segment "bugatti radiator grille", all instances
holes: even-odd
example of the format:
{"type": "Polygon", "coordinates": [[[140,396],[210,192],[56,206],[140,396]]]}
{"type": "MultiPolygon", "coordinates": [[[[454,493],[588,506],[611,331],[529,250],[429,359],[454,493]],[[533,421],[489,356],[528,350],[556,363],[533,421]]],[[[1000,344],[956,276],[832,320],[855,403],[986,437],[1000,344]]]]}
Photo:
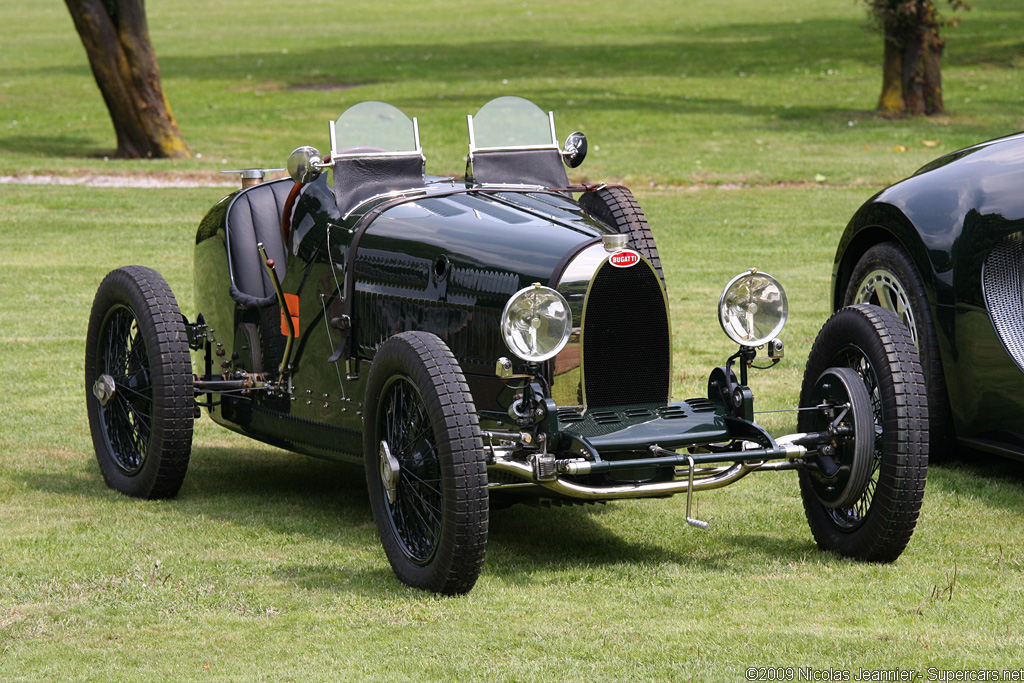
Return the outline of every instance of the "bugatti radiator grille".
{"type": "Polygon", "coordinates": [[[583,390],[588,408],[637,404],[667,403],[669,395],[670,365],[669,325],[666,304],[658,276],[644,260],[634,266],[622,269],[605,263],[595,275],[588,294],[583,318],[581,342],[582,346],[583,390]]]}
{"type": "Polygon", "coordinates": [[[986,305],[994,326],[1001,341],[1019,368],[1024,372],[1024,233],[1011,234],[998,242],[986,259],[982,275],[982,283],[986,305]]]}

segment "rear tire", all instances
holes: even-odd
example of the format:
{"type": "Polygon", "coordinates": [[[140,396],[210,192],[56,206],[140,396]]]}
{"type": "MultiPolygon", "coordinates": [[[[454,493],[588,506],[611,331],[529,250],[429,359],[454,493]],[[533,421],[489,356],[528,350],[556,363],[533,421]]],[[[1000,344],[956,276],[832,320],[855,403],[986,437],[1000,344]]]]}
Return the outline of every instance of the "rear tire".
{"type": "Polygon", "coordinates": [[[629,240],[628,246],[649,260],[664,285],[665,283],[660,258],[654,238],[644,213],[639,204],[629,189],[622,187],[605,187],[593,192],[584,192],[578,203],[588,214],[620,232],[627,235],[629,240]]]}
{"type": "Polygon", "coordinates": [[[477,414],[465,377],[448,347],[437,336],[423,332],[408,332],[392,336],[377,351],[368,376],[364,416],[364,453],[367,483],[372,510],[386,555],[398,579],[410,586],[447,595],[467,593],[477,581],[485,554],[489,509],[486,467],[477,414]]]}
{"type": "MultiPolygon", "coordinates": [[[[800,486],[806,515],[813,535],[819,547],[855,559],[873,562],[893,562],[899,557],[913,534],[923,497],[928,463],[928,407],[921,367],[909,331],[892,312],[875,306],[860,304],[837,311],[823,326],[810,352],[804,376],[800,404],[803,408],[814,404],[811,395],[819,377],[827,367],[847,367],[856,371],[867,389],[872,405],[875,439],[871,472],[863,495],[849,507],[829,508],[820,501],[808,470],[800,471],[800,486]]],[[[800,432],[813,428],[814,411],[802,411],[799,422],[800,432]]]]}
{"type": "Polygon", "coordinates": [[[189,464],[194,418],[193,378],[184,321],[170,287],[159,273],[149,268],[130,266],[111,271],[99,286],[91,311],[86,341],[85,374],[87,411],[98,463],[107,485],[129,496],[154,499],[176,496],[182,484],[189,464]]]}

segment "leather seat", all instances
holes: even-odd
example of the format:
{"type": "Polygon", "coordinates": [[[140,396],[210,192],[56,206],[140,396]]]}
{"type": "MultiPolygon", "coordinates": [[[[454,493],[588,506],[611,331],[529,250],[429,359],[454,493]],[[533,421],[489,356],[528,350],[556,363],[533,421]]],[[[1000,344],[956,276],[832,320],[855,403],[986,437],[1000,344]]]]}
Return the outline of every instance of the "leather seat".
{"type": "Polygon", "coordinates": [[[269,258],[275,262],[274,267],[279,280],[283,280],[286,273],[286,251],[281,230],[282,214],[288,195],[295,183],[288,178],[262,183],[242,191],[233,200],[226,218],[229,266],[232,280],[231,295],[234,300],[244,306],[268,306],[277,302],[272,282],[261,260],[257,244],[262,242],[269,258]]]}

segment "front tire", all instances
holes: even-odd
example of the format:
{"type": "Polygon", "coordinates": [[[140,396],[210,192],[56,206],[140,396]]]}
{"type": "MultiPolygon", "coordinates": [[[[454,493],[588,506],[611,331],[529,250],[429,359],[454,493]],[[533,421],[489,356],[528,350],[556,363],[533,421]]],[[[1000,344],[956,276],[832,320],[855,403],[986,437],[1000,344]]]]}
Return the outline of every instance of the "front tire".
{"type": "Polygon", "coordinates": [[[130,265],[110,272],[98,288],[91,311],[86,341],[85,374],[87,411],[97,460],[107,485],[128,496],[152,499],[176,496],[181,486],[189,464],[194,418],[193,380],[185,324],[173,294],[163,277],[153,269],[130,265]]]}
{"type": "Polygon", "coordinates": [[[437,336],[422,332],[407,332],[389,338],[376,352],[367,380],[364,425],[364,453],[367,483],[372,510],[386,555],[398,579],[410,586],[447,595],[467,593],[475,584],[483,562],[487,536],[489,507],[485,458],[476,410],[464,375],[448,347],[437,336]]]}
{"type": "MultiPolygon", "coordinates": [[[[800,471],[800,488],[806,514],[814,538],[821,549],[859,560],[874,562],[893,562],[900,556],[913,534],[923,498],[928,462],[928,405],[921,368],[909,331],[892,312],[875,306],[860,304],[837,311],[823,326],[810,352],[804,376],[800,402],[801,408],[815,405],[812,395],[818,379],[828,367],[852,368],[863,382],[870,398],[875,436],[871,469],[863,494],[848,507],[828,507],[819,499],[810,472],[800,471]]],[[[800,432],[813,429],[814,411],[802,411],[799,423],[800,432]]]]}

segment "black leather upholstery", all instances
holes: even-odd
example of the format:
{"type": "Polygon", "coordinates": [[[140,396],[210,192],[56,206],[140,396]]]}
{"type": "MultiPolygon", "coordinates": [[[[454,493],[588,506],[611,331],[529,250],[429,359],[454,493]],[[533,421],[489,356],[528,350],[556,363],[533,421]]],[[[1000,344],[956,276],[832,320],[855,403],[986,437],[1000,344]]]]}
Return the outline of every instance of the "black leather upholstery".
{"type": "Polygon", "coordinates": [[[283,280],[286,273],[286,253],[281,228],[282,212],[288,195],[294,184],[289,178],[263,183],[243,191],[234,199],[226,219],[229,259],[233,281],[230,292],[233,299],[244,306],[266,306],[276,303],[276,297],[272,282],[263,265],[257,247],[258,242],[262,242],[269,258],[273,259],[278,279],[283,280]]]}

